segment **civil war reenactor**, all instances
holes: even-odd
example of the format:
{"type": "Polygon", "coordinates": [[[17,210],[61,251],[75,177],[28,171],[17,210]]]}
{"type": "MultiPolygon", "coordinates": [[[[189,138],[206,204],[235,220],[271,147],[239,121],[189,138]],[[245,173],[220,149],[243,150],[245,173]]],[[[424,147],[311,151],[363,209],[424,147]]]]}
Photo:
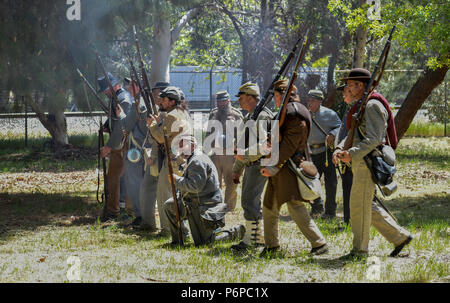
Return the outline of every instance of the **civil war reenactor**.
{"type": "MultiPolygon", "coordinates": [[[[312,124],[310,134],[308,138],[308,143],[311,150],[311,154],[312,160],[319,172],[320,178],[323,174],[326,192],[325,212],[323,213],[322,218],[331,219],[336,216],[336,197],[337,181],[336,168],[332,161],[332,156],[335,138],[339,129],[341,122],[336,112],[321,105],[324,98],[322,90],[310,90],[308,93],[307,106],[310,112],[312,124]]],[[[323,201],[321,197],[313,201],[311,209],[311,215],[315,218],[319,217],[324,210],[323,201]]]]}
{"type": "MultiPolygon", "coordinates": [[[[172,147],[172,141],[180,134],[192,134],[192,129],[190,123],[190,118],[187,111],[186,103],[182,103],[182,96],[181,89],[173,86],[167,86],[158,96],[163,99],[160,104],[160,115],[156,116],[150,115],[147,121],[151,134],[159,144],[164,144],[164,132],[168,135],[168,145],[172,147]]],[[[168,170],[167,159],[164,159],[163,164],[158,176],[157,193],[157,201],[161,230],[161,235],[170,235],[170,229],[169,222],[163,208],[163,204],[172,196],[170,184],[167,182],[168,174],[168,170]]],[[[151,157],[149,161],[149,166],[154,165],[154,159],[158,159],[158,149],[153,148],[151,152],[151,157]]]]}
{"type": "MultiPolygon", "coordinates": [[[[343,216],[345,224],[349,225],[350,221],[350,194],[352,185],[352,181],[353,177],[350,166],[341,162],[337,162],[336,166],[340,174],[341,179],[342,183],[343,201],[343,216]]],[[[351,108],[348,108],[345,113],[342,120],[337,136],[336,136],[334,145],[337,146],[345,139],[348,133],[347,129],[345,124],[348,111],[351,108]]],[[[354,103],[356,101],[351,94],[348,86],[345,84],[338,87],[336,91],[342,91],[343,97],[344,102],[351,107],[354,103]]]]}
{"type": "MultiPolygon", "coordinates": [[[[146,158],[150,161],[147,161],[152,163],[152,165],[149,164],[150,170],[150,174],[155,177],[157,177],[163,165],[164,157],[165,157],[164,146],[160,144],[155,140],[151,137],[150,141],[152,146],[155,146],[149,151],[153,150],[154,151],[153,156],[157,158],[151,158],[152,156],[151,154],[146,158]],[[154,149],[157,145],[157,152],[155,152],[154,149]]],[[[152,94],[154,98],[155,102],[159,109],[163,108],[162,107],[161,103],[163,99],[160,96],[161,91],[170,86],[170,83],[162,81],[158,81],[152,88],[152,94]]],[[[162,119],[166,113],[165,111],[161,110],[160,113],[162,119]]]]}
{"type": "MultiPolygon", "coordinates": [[[[198,149],[196,139],[191,135],[182,135],[179,142],[179,156],[185,158],[186,162],[182,176],[174,175],[174,183],[179,192],[178,206],[179,210],[180,220],[188,220],[192,237],[196,246],[210,244],[216,241],[220,241],[237,239],[241,239],[244,233],[244,225],[238,225],[230,229],[222,229],[225,225],[225,215],[227,211],[227,206],[223,201],[223,197],[219,185],[219,181],[217,171],[210,158],[198,149]],[[216,232],[220,227],[220,232],[216,232]]],[[[180,244],[178,236],[177,221],[174,208],[174,199],[172,197],[165,202],[164,207],[165,213],[169,221],[172,238],[172,245],[180,244]]],[[[182,233],[185,240],[188,236],[188,229],[182,227],[182,233]]],[[[168,178],[169,182],[172,180],[168,178]]]]}
{"type": "MultiPolygon", "coordinates": [[[[263,130],[261,134],[258,130],[258,122],[265,120],[270,121],[274,115],[266,106],[257,117],[255,127],[246,127],[244,132],[240,137],[237,146],[244,146],[245,150],[235,155],[235,162],[232,169],[233,173],[233,182],[237,185],[240,181],[240,177],[244,172],[241,194],[241,204],[244,212],[245,224],[245,234],[242,240],[237,244],[232,246],[233,250],[241,251],[259,245],[263,245],[262,225],[262,211],[261,209],[262,195],[267,178],[260,174],[260,166],[263,155],[258,148],[256,154],[252,154],[247,151],[251,150],[249,145],[251,136],[258,142],[267,138],[267,133],[263,130]]],[[[249,120],[259,101],[260,97],[260,90],[258,85],[254,83],[248,82],[239,87],[239,93],[235,96],[239,98],[239,102],[242,109],[248,112],[244,119],[244,124],[249,120]]]]}
{"type": "Polygon", "coordinates": [[[125,83],[129,84],[129,91],[133,97],[135,103],[125,121],[125,129],[129,134],[129,148],[125,165],[125,174],[127,178],[127,184],[129,183],[130,194],[129,196],[132,203],[135,220],[131,223],[134,228],[146,230],[153,232],[157,231],[155,214],[157,183],[157,177],[151,175],[146,161],[147,155],[147,150],[152,148],[154,140],[151,136],[146,122],[147,110],[146,106],[140,91],[139,85],[135,81],[131,82],[130,78],[125,78],[125,83]],[[137,108],[136,101],[139,106],[137,108]]]}
{"type": "MultiPolygon", "coordinates": [[[[378,93],[372,93],[369,97],[359,126],[354,133],[352,145],[348,150],[344,150],[345,139],[338,145],[333,155],[333,160],[335,164],[339,161],[352,164],[353,182],[350,197],[350,219],[353,235],[353,247],[349,254],[345,255],[341,259],[363,259],[368,256],[369,248],[370,226],[372,225],[390,242],[396,247],[389,256],[397,256],[400,252],[413,238],[411,234],[400,226],[388,213],[373,200],[375,185],[372,179],[370,171],[365,162],[364,157],[385,141],[390,141],[393,145],[392,138],[396,139],[395,126],[392,113],[385,97],[378,93]]],[[[368,70],[361,68],[353,68],[347,77],[340,80],[345,81],[354,99],[359,100],[363,97],[366,85],[370,82],[371,75],[368,70]]],[[[355,102],[347,115],[346,122],[347,129],[351,128],[351,117],[358,109],[360,102],[355,102]]]]}
{"type": "MultiPolygon", "coordinates": [[[[287,161],[291,158],[298,167],[301,161],[309,160],[309,149],[307,143],[308,138],[312,124],[310,114],[305,106],[298,101],[300,101],[297,95],[297,89],[294,85],[292,94],[289,98],[289,102],[286,107],[286,117],[284,122],[280,129],[279,155],[277,163],[273,166],[266,166],[261,169],[261,175],[269,177],[263,203],[264,235],[265,247],[259,256],[265,257],[275,252],[280,248],[278,232],[279,213],[282,205],[286,203],[290,215],[301,231],[312,245],[310,254],[319,255],[328,252],[328,247],[325,240],[313,219],[309,214],[304,204],[307,201],[302,198],[302,194],[299,190],[297,177],[288,165],[287,161]]],[[[288,80],[278,80],[274,85],[274,97],[277,108],[281,106],[283,96],[287,90],[288,80]]]]}
{"type": "Polygon", "coordinates": [[[104,130],[110,133],[109,139],[105,146],[101,147],[100,154],[103,158],[109,156],[110,159],[107,173],[108,191],[108,195],[100,220],[103,222],[117,218],[120,211],[119,201],[120,197],[120,178],[124,172],[124,159],[126,151],[125,137],[123,131],[123,120],[130,111],[133,103],[132,97],[129,92],[122,88],[119,78],[114,77],[111,73],[107,73],[108,78],[113,88],[114,92],[111,91],[108,85],[107,79],[103,76],[97,79],[99,87],[99,93],[103,92],[106,96],[110,98],[109,107],[109,116],[104,125],[104,130]],[[113,92],[119,102],[118,107],[114,107],[113,92]]]}
{"type": "Polygon", "coordinates": [[[229,212],[235,209],[237,197],[237,185],[233,181],[233,173],[232,168],[235,160],[233,155],[226,155],[226,146],[227,142],[233,144],[237,134],[234,134],[233,138],[226,138],[226,121],[236,122],[237,121],[243,121],[243,116],[240,111],[231,106],[230,94],[226,91],[218,91],[215,96],[216,106],[211,112],[208,119],[210,121],[219,121],[222,126],[222,130],[216,129],[212,128],[210,124],[208,124],[208,131],[205,137],[214,136],[212,143],[213,146],[217,145],[220,150],[218,153],[216,149],[212,149],[211,159],[217,168],[220,186],[222,189],[222,181],[225,185],[225,203],[229,212]]]}

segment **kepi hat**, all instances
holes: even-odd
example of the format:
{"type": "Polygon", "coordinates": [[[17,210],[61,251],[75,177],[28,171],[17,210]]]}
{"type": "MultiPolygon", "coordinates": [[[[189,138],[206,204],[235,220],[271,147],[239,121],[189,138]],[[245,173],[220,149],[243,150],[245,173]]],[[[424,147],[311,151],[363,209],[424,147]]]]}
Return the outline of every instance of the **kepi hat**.
{"type": "Polygon", "coordinates": [[[230,100],[230,96],[228,92],[225,89],[224,91],[220,91],[216,92],[215,99],[217,101],[225,101],[230,100]]]}
{"type": "Polygon", "coordinates": [[[319,90],[313,89],[315,90],[311,90],[308,92],[308,96],[318,100],[323,101],[324,97],[323,92],[320,90],[319,90]]]}
{"type": "Polygon", "coordinates": [[[172,99],[176,101],[176,102],[180,102],[181,98],[181,90],[178,88],[174,86],[169,86],[162,90],[162,91],[159,95],[160,98],[169,97],[167,98],[172,99]]]}
{"type": "Polygon", "coordinates": [[[240,95],[245,94],[254,96],[258,98],[260,97],[260,90],[258,84],[249,82],[248,82],[244,84],[239,88],[239,91],[236,97],[240,97],[240,95]]]}
{"type": "MultiPolygon", "coordinates": [[[[290,82],[286,79],[282,79],[284,80],[277,80],[274,84],[274,90],[280,92],[280,93],[284,93],[286,90],[289,83],[290,82]]],[[[292,94],[296,94],[297,93],[297,89],[295,85],[293,85],[292,94]]]]}

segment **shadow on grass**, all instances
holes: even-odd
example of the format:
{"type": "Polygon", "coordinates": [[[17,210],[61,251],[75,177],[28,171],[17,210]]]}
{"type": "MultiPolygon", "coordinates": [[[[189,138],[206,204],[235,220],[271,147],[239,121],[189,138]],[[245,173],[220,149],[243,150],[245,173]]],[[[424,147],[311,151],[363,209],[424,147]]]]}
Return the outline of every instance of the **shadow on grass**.
{"type": "Polygon", "coordinates": [[[6,173],[6,172],[45,171],[62,171],[66,172],[71,171],[91,169],[95,168],[97,157],[97,149],[81,142],[76,145],[70,145],[56,151],[47,140],[41,139],[32,139],[28,147],[24,147],[23,144],[18,144],[17,140],[0,140],[0,171],[6,173]]]}
{"type": "Polygon", "coordinates": [[[2,193],[0,196],[0,226],[0,240],[5,240],[22,231],[31,231],[36,229],[36,227],[49,225],[54,226],[78,226],[95,224],[101,207],[97,202],[90,201],[84,197],[62,194],[10,194],[2,193]]]}
{"type": "Polygon", "coordinates": [[[416,228],[426,228],[432,226],[435,228],[441,226],[446,228],[450,222],[449,213],[450,215],[450,194],[446,193],[440,193],[442,194],[427,195],[416,197],[402,197],[393,199],[389,201],[385,201],[385,204],[397,219],[400,225],[405,227],[408,226],[413,226],[416,228]]]}
{"type": "Polygon", "coordinates": [[[397,161],[404,164],[415,162],[426,163],[431,165],[434,167],[441,169],[448,169],[450,161],[450,156],[447,152],[443,151],[437,151],[430,149],[421,149],[419,148],[415,150],[411,149],[402,149],[396,150],[397,161]]]}

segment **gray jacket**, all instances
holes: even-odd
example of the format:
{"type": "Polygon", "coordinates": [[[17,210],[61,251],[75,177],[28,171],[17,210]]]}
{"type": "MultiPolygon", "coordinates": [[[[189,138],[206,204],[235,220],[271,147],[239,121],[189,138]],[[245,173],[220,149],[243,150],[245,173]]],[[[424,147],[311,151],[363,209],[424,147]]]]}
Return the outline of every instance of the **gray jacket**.
{"type": "Polygon", "coordinates": [[[224,218],[226,211],[226,205],[223,201],[223,197],[220,188],[217,170],[210,158],[200,151],[196,150],[192,156],[188,160],[183,175],[179,177],[175,175],[175,186],[180,192],[181,196],[185,202],[189,203],[198,204],[200,215],[207,220],[216,221],[224,218]]]}
{"type": "MultiPolygon", "coordinates": [[[[244,156],[244,161],[235,160],[234,164],[232,169],[233,173],[242,174],[246,166],[248,166],[253,162],[257,161],[263,156],[260,152],[261,145],[257,145],[257,153],[252,155],[249,151],[252,149],[244,145],[246,139],[245,132],[246,128],[243,128],[239,136],[239,140],[237,144],[238,148],[243,146],[247,147],[246,148],[244,156]]],[[[254,125],[255,127],[248,128],[249,137],[256,138],[256,141],[260,139],[267,138],[267,132],[264,130],[259,128],[258,125],[259,121],[265,120],[269,121],[274,118],[275,114],[266,107],[265,106],[260,113],[254,125]],[[261,130],[263,133],[258,132],[261,130]]],[[[243,122],[244,124],[249,121],[254,111],[248,113],[245,117],[243,122]]],[[[258,144],[259,142],[255,142],[258,144]]],[[[253,148],[256,146],[252,146],[253,148]]]]}
{"type": "Polygon", "coordinates": [[[319,154],[325,151],[325,139],[327,135],[332,135],[336,138],[341,122],[336,112],[321,105],[316,113],[311,112],[311,116],[312,120],[310,134],[308,138],[308,145],[310,146],[312,154],[319,154]],[[323,130],[323,131],[316,125],[317,122],[323,130]],[[324,130],[326,134],[324,134],[324,130]]]}
{"type": "MultiPolygon", "coordinates": [[[[128,115],[122,120],[123,127],[128,133],[132,132],[132,135],[136,143],[141,147],[146,136],[148,131],[148,128],[146,122],[147,110],[143,100],[141,99],[139,104],[140,114],[140,119],[139,121],[134,98],[132,102],[131,108],[128,115]]],[[[133,141],[131,141],[131,145],[134,146],[133,141]]]]}
{"type": "MultiPolygon", "coordinates": [[[[353,145],[348,151],[352,158],[352,161],[362,161],[364,156],[373,150],[384,141],[386,135],[388,114],[382,103],[374,99],[370,99],[367,103],[360,127],[359,128],[361,131],[364,138],[361,140],[357,130],[354,132],[353,145]]],[[[342,140],[339,145],[342,150],[346,140],[342,140]]]]}
{"type": "Polygon", "coordinates": [[[122,130],[124,126],[123,121],[127,116],[130,112],[133,101],[133,99],[129,92],[124,89],[119,89],[121,90],[116,92],[118,101],[122,109],[122,114],[118,117],[111,117],[115,111],[112,105],[113,103],[111,99],[110,106],[110,115],[109,119],[110,123],[110,137],[106,145],[110,147],[115,150],[118,150],[122,148],[121,144],[123,139],[123,134],[122,130]]]}

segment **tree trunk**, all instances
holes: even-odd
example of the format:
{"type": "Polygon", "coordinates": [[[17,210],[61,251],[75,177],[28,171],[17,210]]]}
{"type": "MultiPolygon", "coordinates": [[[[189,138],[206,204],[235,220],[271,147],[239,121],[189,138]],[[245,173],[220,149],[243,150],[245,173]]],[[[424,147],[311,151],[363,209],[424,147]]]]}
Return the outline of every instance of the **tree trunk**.
{"type": "Polygon", "coordinates": [[[418,79],[408,94],[395,117],[395,123],[397,131],[398,140],[400,140],[406,132],[414,118],[416,114],[433,90],[435,88],[443,81],[448,70],[448,65],[443,67],[434,69],[436,70],[426,69],[425,71],[418,79]]]}
{"type": "MultiPolygon", "coordinates": [[[[355,34],[355,48],[353,62],[353,68],[363,68],[364,66],[365,48],[367,37],[368,32],[361,26],[359,26],[356,31],[355,34]]],[[[366,2],[365,0],[359,0],[358,3],[358,7],[362,7],[366,2]]]]}
{"type": "Polygon", "coordinates": [[[69,144],[67,130],[67,123],[66,118],[63,111],[56,111],[53,113],[49,113],[48,118],[48,125],[47,129],[48,129],[51,135],[56,148],[58,148],[69,144]]]}
{"type": "Polygon", "coordinates": [[[154,42],[152,46],[152,62],[150,80],[153,86],[157,82],[170,82],[170,59],[171,51],[175,43],[178,39],[181,31],[186,24],[193,18],[200,13],[202,8],[198,7],[190,10],[181,18],[178,21],[171,31],[171,24],[168,17],[161,15],[155,16],[154,35],[154,42]]]}
{"type": "Polygon", "coordinates": [[[260,51],[261,53],[261,61],[259,62],[264,62],[264,64],[259,64],[262,70],[261,94],[265,92],[273,81],[273,77],[276,72],[274,69],[275,61],[274,48],[274,44],[271,38],[273,30],[274,24],[274,1],[270,0],[268,4],[263,5],[263,1],[261,1],[261,12],[262,35],[260,51]],[[265,11],[263,14],[263,10],[265,11]]]}
{"type": "Polygon", "coordinates": [[[153,86],[157,82],[170,82],[170,76],[169,72],[171,47],[171,40],[170,21],[166,18],[156,17],[154,28],[154,41],[152,47],[152,58],[150,80],[153,86]]]}
{"type": "Polygon", "coordinates": [[[333,49],[332,53],[329,59],[329,62],[327,76],[327,90],[325,99],[323,102],[323,106],[330,108],[332,108],[336,102],[337,100],[337,95],[336,86],[334,80],[334,76],[335,70],[337,63],[338,50],[337,49],[333,49]]]}
{"type": "Polygon", "coordinates": [[[40,94],[36,92],[34,98],[35,96],[35,101],[32,100],[31,94],[26,95],[25,99],[27,103],[33,110],[42,124],[49,132],[51,136],[54,143],[56,149],[58,149],[68,144],[69,144],[67,132],[67,125],[66,118],[64,114],[64,109],[58,109],[46,115],[39,105],[40,94]]]}

